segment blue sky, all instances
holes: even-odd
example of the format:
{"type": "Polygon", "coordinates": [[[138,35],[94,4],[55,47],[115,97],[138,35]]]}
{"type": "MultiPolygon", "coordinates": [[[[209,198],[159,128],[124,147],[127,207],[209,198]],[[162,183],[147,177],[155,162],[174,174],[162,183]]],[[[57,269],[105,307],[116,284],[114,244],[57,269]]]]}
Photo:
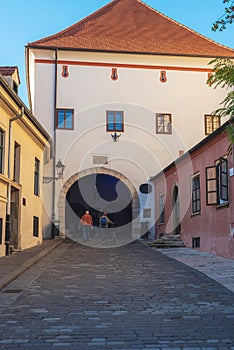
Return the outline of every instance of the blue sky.
{"type": "MultiPolygon", "coordinates": [[[[42,0],[38,1],[32,0],[14,0],[8,1],[0,0],[1,19],[0,24],[0,66],[18,66],[21,80],[21,85],[19,91],[19,95],[27,106],[28,103],[25,78],[25,63],[24,50],[27,43],[37,40],[55,33],[75,23],[108,3],[108,0],[67,0],[66,2],[61,0],[42,0]]],[[[211,32],[212,23],[221,16],[224,12],[225,5],[222,0],[144,0],[145,3],[175,20],[224,45],[234,48],[234,24],[222,32],[211,32]]]]}

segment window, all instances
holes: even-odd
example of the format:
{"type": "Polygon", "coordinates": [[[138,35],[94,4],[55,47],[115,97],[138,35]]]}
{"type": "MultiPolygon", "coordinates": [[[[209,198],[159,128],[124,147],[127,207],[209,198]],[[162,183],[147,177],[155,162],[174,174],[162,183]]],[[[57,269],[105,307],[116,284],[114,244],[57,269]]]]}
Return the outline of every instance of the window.
{"type": "Polygon", "coordinates": [[[192,240],[192,248],[200,248],[200,237],[193,237],[192,240]]]}
{"type": "Polygon", "coordinates": [[[112,72],[111,79],[115,81],[119,79],[118,78],[117,68],[112,68],[112,72]]]}
{"type": "Polygon", "coordinates": [[[66,78],[69,76],[68,66],[67,65],[63,65],[62,68],[62,75],[65,79],[66,78]]]}
{"type": "Polygon", "coordinates": [[[209,115],[205,115],[205,135],[208,135],[215,131],[219,126],[220,128],[220,117],[218,116],[209,115]]]}
{"type": "Polygon", "coordinates": [[[148,194],[152,192],[152,185],[147,183],[143,184],[141,184],[139,188],[140,192],[144,194],[148,194]]]}
{"type": "Polygon", "coordinates": [[[224,158],[221,158],[216,162],[215,166],[211,166],[206,168],[206,201],[207,205],[219,205],[228,203],[229,199],[228,173],[228,160],[224,158]]]}
{"type": "Polygon", "coordinates": [[[16,142],[15,141],[14,152],[14,163],[13,176],[13,180],[18,183],[20,182],[20,145],[16,142]]]}
{"type": "Polygon", "coordinates": [[[160,81],[164,83],[167,81],[166,71],[161,71],[160,74],[160,81]]]}
{"type": "Polygon", "coordinates": [[[72,109],[57,109],[56,118],[56,128],[58,129],[62,129],[73,130],[74,128],[74,110],[72,109]]]}
{"type": "Polygon", "coordinates": [[[196,214],[201,212],[201,208],[200,191],[200,176],[199,174],[192,176],[192,214],[196,214]]]}
{"type": "Polygon", "coordinates": [[[146,218],[150,218],[151,216],[151,209],[147,209],[149,208],[145,209],[144,209],[143,213],[143,217],[146,218]]]}
{"type": "Polygon", "coordinates": [[[40,161],[36,158],[35,157],[34,173],[34,194],[38,196],[39,194],[39,190],[40,174],[40,161]]]}
{"type": "Polygon", "coordinates": [[[0,174],[3,174],[4,170],[4,150],[5,138],[5,134],[3,130],[1,128],[0,131],[0,174]]]}
{"type": "Polygon", "coordinates": [[[14,80],[13,83],[13,90],[14,90],[17,95],[18,93],[18,85],[14,80]]]}
{"type": "Polygon", "coordinates": [[[158,114],[157,112],[156,117],[156,133],[159,134],[172,134],[172,125],[171,127],[172,118],[171,114],[158,114]]]}
{"type": "Polygon", "coordinates": [[[35,216],[33,216],[33,236],[35,237],[39,237],[39,218],[35,216]]]}
{"type": "Polygon", "coordinates": [[[111,131],[122,132],[124,131],[124,124],[123,115],[123,111],[107,111],[107,131],[111,131]]]}
{"type": "Polygon", "coordinates": [[[161,194],[159,198],[159,210],[160,214],[159,219],[159,224],[164,224],[165,222],[165,194],[161,194]]]}
{"type": "Polygon", "coordinates": [[[228,163],[227,159],[223,158],[220,158],[216,163],[217,170],[218,194],[218,204],[222,204],[227,203],[229,199],[228,190],[228,163]]]}
{"type": "Polygon", "coordinates": [[[0,246],[2,243],[3,229],[3,220],[4,219],[0,218],[0,246]]]}

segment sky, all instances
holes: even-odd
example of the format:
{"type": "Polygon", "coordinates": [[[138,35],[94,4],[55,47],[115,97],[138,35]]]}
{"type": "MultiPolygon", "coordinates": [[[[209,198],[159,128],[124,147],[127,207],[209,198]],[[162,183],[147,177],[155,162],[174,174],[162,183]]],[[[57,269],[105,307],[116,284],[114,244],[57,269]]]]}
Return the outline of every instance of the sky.
{"type": "MultiPolygon", "coordinates": [[[[59,0],[12,0],[10,1],[0,0],[0,11],[1,15],[0,26],[0,66],[18,66],[20,76],[21,84],[19,88],[19,96],[27,106],[28,101],[26,85],[25,64],[25,46],[29,43],[56,33],[75,23],[107,4],[111,0],[69,0],[65,1],[59,0]]],[[[173,19],[185,25],[203,35],[221,44],[234,48],[234,24],[227,27],[227,29],[221,32],[212,32],[211,29],[213,22],[223,15],[225,6],[222,0],[144,0],[145,3],[173,19]]]]}

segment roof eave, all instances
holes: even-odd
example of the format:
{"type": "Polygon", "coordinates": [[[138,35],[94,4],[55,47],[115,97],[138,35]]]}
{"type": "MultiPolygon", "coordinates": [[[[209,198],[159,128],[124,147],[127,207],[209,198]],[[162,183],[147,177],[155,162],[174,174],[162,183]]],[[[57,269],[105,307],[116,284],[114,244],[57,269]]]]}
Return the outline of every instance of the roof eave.
{"type": "Polygon", "coordinates": [[[91,52],[105,53],[124,54],[148,55],[163,56],[185,57],[189,57],[212,58],[216,57],[225,58],[229,58],[234,59],[234,54],[233,52],[233,56],[229,55],[219,55],[211,56],[213,55],[192,54],[172,53],[151,52],[134,51],[116,50],[105,50],[86,48],[77,48],[65,47],[49,46],[31,45],[29,44],[25,47],[30,49],[47,50],[70,51],[91,52]]]}
{"type": "Polygon", "coordinates": [[[20,108],[24,107],[24,111],[25,115],[40,132],[47,141],[49,141],[51,137],[47,132],[42,126],[36,118],[31,112],[28,108],[20,98],[14,91],[7,82],[1,74],[0,75],[0,83],[3,87],[4,89],[9,95],[12,99],[17,105],[20,108]]]}

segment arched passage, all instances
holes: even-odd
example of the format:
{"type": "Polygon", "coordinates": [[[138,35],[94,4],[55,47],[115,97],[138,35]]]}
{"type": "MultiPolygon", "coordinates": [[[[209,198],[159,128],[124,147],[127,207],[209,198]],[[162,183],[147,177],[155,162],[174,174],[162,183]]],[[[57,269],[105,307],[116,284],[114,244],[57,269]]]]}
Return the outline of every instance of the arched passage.
{"type": "Polygon", "coordinates": [[[73,220],[75,216],[78,222],[79,218],[87,208],[95,217],[102,211],[107,211],[115,224],[119,227],[125,227],[126,224],[131,224],[131,232],[130,232],[132,239],[139,238],[139,216],[140,208],[138,196],[135,188],[127,178],[119,172],[105,168],[92,168],[73,175],[64,185],[59,197],[59,211],[60,229],[63,236],[76,229],[76,223],[73,222],[74,227],[68,223],[69,219],[67,215],[67,202],[74,213],[73,220]]]}

